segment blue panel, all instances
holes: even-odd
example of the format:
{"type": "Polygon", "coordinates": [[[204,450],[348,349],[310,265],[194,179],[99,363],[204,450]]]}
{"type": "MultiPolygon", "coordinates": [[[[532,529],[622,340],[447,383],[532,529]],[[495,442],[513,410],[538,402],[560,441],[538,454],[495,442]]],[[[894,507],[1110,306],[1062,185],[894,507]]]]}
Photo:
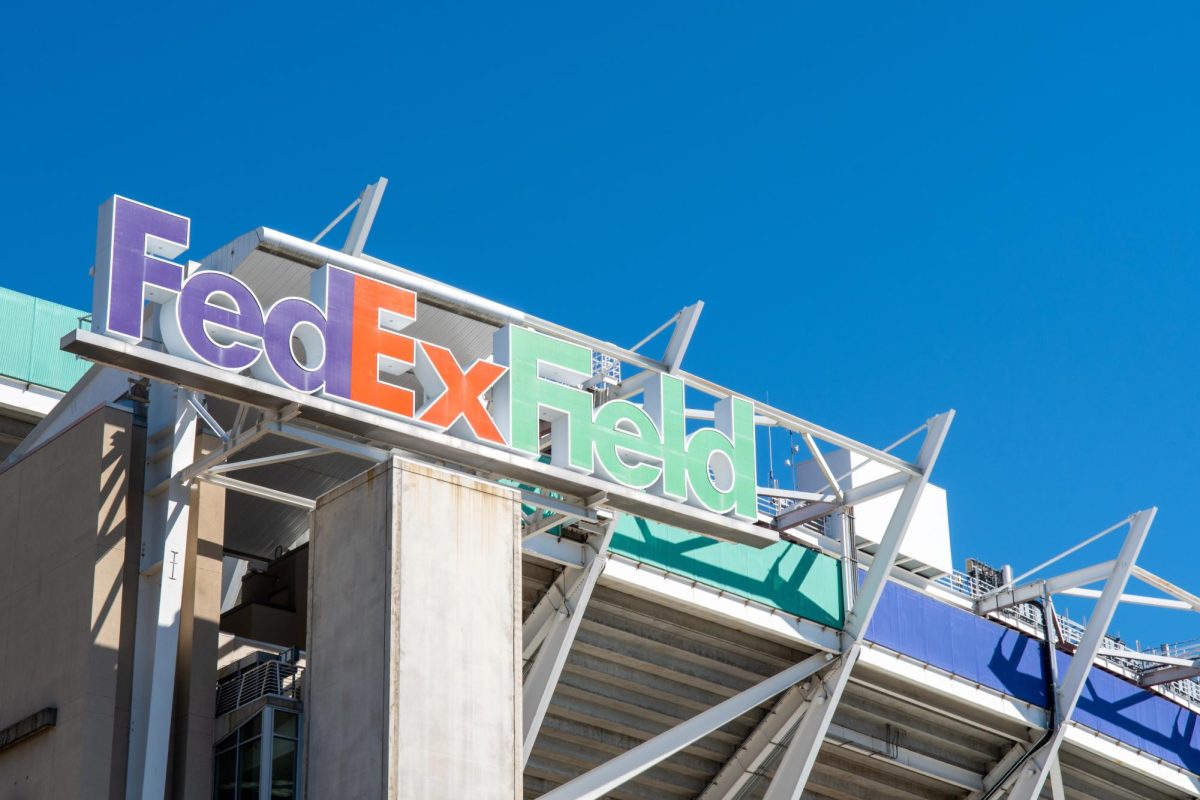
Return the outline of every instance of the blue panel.
{"type": "MultiPolygon", "coordinates": [[[[1009,628],[895,584],[887,584],[866,637],[873,642],[971,681],[1039,706],[1047,707],[1043,643],[1009,628]]],[[[1093,667],[1073,719],[1079,723],[1191,772],[1200,773],[1200,731],[1197,724],[1198,715],[1159,695],[1140,688],[1117,676],[1093,667]]],[[[1065,675],[1071,657],[1058,653],[1060,675],[1065,675]]]]}
{"type": "MultiPolygon", "coordinates": [[[[1073,718],[1080,723],[1144,751],[1153,756],[1200,774],[1200,733],[1197,729],[1198,715],[1154,693],[1144,690],[1117,676],[1093,667],[1086,684],[1073,718]]],[[[1059,653],[1059,674],[1064,674],[1071,657],[1059,653]]]]}
{"type": "Polygon", "coordinates": [[[867,634],[869,640],[974,682],[1044,707],[1047,703],[1042,643],[1006,627],[890,582],[885,588],[867,634]]]}

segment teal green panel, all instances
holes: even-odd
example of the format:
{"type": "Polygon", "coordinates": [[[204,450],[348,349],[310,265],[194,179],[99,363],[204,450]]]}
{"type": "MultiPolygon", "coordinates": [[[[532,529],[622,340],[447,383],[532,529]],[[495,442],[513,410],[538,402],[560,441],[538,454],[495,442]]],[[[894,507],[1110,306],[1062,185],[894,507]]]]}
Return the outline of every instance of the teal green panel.
{"type": "Polygon", "coordinates": [[[80,326],[80,319],[85,312],[5,289],[0,288],[0,375],[21,381],[64,391],[69,390],[88,368],[89,362],[59,350],[59,342],[62,336],[80,326]]]}
{"type": "Polygon", "coordinates": [[[32,352],[32,337],[34,321],[34,298],[6,290],[0,288],[0,375],[6,376],[23,381],[28,381],[32,352]]]}
{"type": "Polygon", "coordinates": [[[610,545],[612,551],[734,594],[742,596],[825,625],[841,628],[843,624],[841,573],[837,559],[795,544],[780,542],[762,549],[721,541],[624,514],[620,519],[610,545]]]}

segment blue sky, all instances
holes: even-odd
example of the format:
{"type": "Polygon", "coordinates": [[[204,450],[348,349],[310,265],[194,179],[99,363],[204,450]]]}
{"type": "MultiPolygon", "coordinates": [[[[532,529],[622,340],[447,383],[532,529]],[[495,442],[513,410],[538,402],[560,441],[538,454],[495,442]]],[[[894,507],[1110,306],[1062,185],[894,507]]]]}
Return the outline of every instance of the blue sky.
{"type": "MultiPolygon", "coordinates": [[[[810,7],[798,4],[381,4],[377,6],[210,3],[11,8],[0,58],[2,219],[7,251],[0,284],[81,307],[89,306],[96,206],[115,191],[193,217],[193,259],[257,224],[312,237],[376,176],[391,182],[367,251],[606,339],[631,345],[686,303],[703,298],[707,305],[686,364],[690,370],[867,442],[884,445],[946,407],[960,412],[934,479],[949,489],[955,555],[1027,566],[1147,504],[1162,508],[1141,563],[1198,591],[1194,562],[1197,431],[1200,170],[1197,155],[1200,10],[1181,3],[1138,8],[1099,4],[810,7]]],[[[1117,627],[1130,638],[1176,640],[1200,636],[1194,615],[1123,613],[1117,627]]]]}

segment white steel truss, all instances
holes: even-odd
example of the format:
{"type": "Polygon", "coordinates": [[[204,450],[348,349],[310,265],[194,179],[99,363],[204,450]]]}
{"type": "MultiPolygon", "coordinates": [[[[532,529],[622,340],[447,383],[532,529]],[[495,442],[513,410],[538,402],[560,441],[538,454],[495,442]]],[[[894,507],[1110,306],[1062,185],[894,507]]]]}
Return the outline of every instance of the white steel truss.
{"type": "Polygon", "coordinates": [[[178,477],[193,460],[196,446],[197,411],[188,391],[155,381],[150,388],[145,486],[163,486],[163,491],[147,492],[143,504],[142,544],[135,629],[134,666],[126,782],[126,798],[161,798],[165,793],[170,732],[190,508],[190,487],[178,477]]]}
{"type": "MultiPolygon", "coordinates": [[[[949,411],[927,422],[926,435],[916,462],[904,471],[909,474],[896,507],[844,627],[841,653],[835,668],[816,684],[767,796],[799,798],[859,651],[862,641],[923,490],[935,464],[955,412],[949,411]]],[[[833,653],[817,653],[607,762],[543,795],[546,800],[595,800],[749,710],[817,673],[836,658],[833,653]]],[[[768,727],[759,738],[769,741],[774,734],[768,727]]],[[[796,712],[786,713],[789,722],[796,712]]],[[[731,783],[736,768],[730,768],[731,783]]]]}
{"type": "Polygon", "coordinates": [[[713,731],[815,673],[835,657],[830,653],[819,652],[657,736],[543,795],[546,800],[595,800],[713,731]]]}
{"type": "Polygon", "coordinates": [[[523,627],[523,656],[530,660],[523,682],[523,763],[527,763],[531,752],[589,600],[607,560],[607,552],[618,517],[614,516],[603,523],[603,534],[596,538],[595,550],[588,548],[587,564],[579,568],[565,568],[560,578],[565,588],[560,591],[555,583],[530,614],[523,627]]]}
{"type": "Polygon", "coordinates": [[[1051,623],[1046,626],[1050,671],[1054,683],[1053,712],[1044,735],[1030,746],[1017,745],[984,778],[984,790],[972,795],[973,800],[991,800],[1003,792],[1007,800],[1032,800],[1039,797],[1048,780],[1055,798],[1063,796],[1058,764],[1058,753],[1069,729],[1069,724],[1095,660],[1101,653],[1105,637],[1129,579],[1136,569],[1136,561],[1158,509],[1154,507],[1137,513],[1051,559],[976,601],[977,613],[986,614],[1014,604],[1043,599],[1043,613],[1049,621],[1054,613],[1049,599],[1052,594],[1072,592],[1082,585],[1104,580],[1104,585],[1082,638],[1076,648],[1065,676],[1059,681],[1054,667],[1056,646],[1051,623]],[[1011,585],[1125,525],[1129,528],[1117,559],[1050,578],[1035,580],[1015,587],[1011,585]]]}
{"type": "Polygon", "coordinates": [[[697,800],[734,800],[747,791],[754,780],[766,772],[769,762],[790,740],[791,732],[809,706],[812,687],[802,684],[788,689],[777,701],[768,714],[763,718],[730,759],[717,774],[697,800]]]}
{"type": "Polygon", "coordinates": [[[852,670],[861,651],[862,643],[920,499],[939,455],[954,414],[952,410],[931,420],[915,464],[917,474],[908,478],[875,555],[874,560],[857,592],[843,629],[843,648],[840,660],[822,680],[813,703],[801,718],[788,747],[764,796],[764,800],[797,800],[802,794],[852,670]]]}

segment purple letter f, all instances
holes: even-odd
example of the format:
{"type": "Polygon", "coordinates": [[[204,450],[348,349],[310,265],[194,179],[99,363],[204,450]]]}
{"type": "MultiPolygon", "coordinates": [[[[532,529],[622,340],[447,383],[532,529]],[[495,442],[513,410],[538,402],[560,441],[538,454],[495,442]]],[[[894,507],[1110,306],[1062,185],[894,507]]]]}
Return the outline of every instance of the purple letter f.
{"type": "Polygon", "coordinates": [[[93,330],[134,343],[141,342],[144,300],[164,303],[180,291],[183,278],[183,267],[168,260],[177,256],[187,249],[189,242],[189,219],[118,196],[113,196],[101,206],[99,214],[93,305],[93,330]]]}

